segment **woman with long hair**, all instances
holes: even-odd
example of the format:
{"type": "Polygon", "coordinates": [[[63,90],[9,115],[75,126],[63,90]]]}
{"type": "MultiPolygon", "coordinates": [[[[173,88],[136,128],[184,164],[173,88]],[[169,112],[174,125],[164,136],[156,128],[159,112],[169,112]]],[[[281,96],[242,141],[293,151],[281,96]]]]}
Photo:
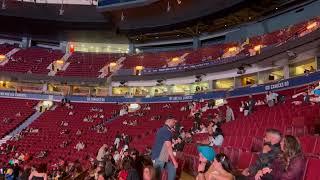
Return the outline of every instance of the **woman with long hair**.
{"type": "Polygon", "coordinates": [[[207,179],[212,180],[234,180],[234,176],[232,175],[233,171],[231,166],[231,162],[230,160],[225,154],[221,153],[219,154],[217,154],[211,166],[212,166],[213,171],[209,173],[208,172],[209,178],[207,179]]]}
{"type": "Polygon", "coordinates": [[[37,168],[32,169],[31,173],[28,179],[31,180],[46,180],[48,179],[47,174],[47,165],[45,164],[41,164],[37,166],[35,167],[37,168]]]}
{"type": "Polygon", "coordinates": [[[149,165],[147,167],[146,165],[143,169],[143,180],[155,180],[155,170],[153,166],[149,165]]]}
{"type": "Polygon", "coordinates": [[[264,168],[257,173],[255,177],[256,180],[270,180],[268,179],[277,180],[298,180],[303,179],[303,175],[305,167],[306,161],[303,155],[300,144],[296,137],[295,137],[291,135],[286,135],[282,140],[280,144],[282,152],[280,156],[274,161],[270,168],[268,167],[264,168]]]}
{"type": "Polygon", "coordinates": [[[230,160],[226,155],[222,153],[218,154],[213,158],[211,159],[212,156],[208,155],[210,153],[209,149],[207,150],[197,149],[200,151],[199,158],[200,163],[199,163],[197,180],[233,180],[236,178],[233,176],[233,172],[230,160]],[[202,161],[205,159],[209,161],[213,160],[208,170],[204,170],[206,169],[205,167],[206,161],[202,161]]]}

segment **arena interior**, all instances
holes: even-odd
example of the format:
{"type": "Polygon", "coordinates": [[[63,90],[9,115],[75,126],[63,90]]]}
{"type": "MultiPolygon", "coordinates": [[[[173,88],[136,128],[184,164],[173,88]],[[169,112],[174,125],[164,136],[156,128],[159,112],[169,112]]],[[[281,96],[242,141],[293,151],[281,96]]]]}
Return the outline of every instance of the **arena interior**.
{"type": "Polygon", "coordinates": [[[314,0],[111,0],[0,0],[0,125],[0,179],[11,180],[159,180],[189,179],[206,180],[320,180],[320,103],[320,11],[320,0],[314,0]]]}

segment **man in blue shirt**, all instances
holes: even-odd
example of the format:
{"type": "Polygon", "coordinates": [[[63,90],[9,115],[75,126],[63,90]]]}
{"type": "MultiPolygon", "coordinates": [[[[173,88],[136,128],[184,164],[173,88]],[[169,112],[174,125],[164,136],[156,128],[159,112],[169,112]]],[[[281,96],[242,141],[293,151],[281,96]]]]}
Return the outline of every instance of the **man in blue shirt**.
{"type": "Polygon", "coordinates": [[[178,164],[174,156],[172,148],[172,132],[176,122],[175,118],[170,117],[165,121],[165,125],[161,128],[158,131],[156,135],[156,139],[154,144],[152,148],[152,151],[151,156],[157,173],[157,177],[160,177],[161,173],[161,172],[164,168],[167,170],[168,174],[168,180],[175,180],[176,174],[176,169],[178,168],[178,164]]]}

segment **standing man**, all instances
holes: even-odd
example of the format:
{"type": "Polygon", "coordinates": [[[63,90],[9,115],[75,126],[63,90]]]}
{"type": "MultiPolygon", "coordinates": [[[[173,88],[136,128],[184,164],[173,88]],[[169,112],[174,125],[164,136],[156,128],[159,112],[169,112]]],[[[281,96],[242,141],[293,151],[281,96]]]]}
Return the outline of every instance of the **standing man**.
{"type": "Polygon", "coordinates": [[[173,153],[172,146],[172,137],[173,133],[172,132],[174,127],[176,123],[176,119],[170,117],[165,121],[165,125],[161,128],[158,131],[156,135],[156,139],[154,144],[152,148],[152,152],[151,155],[156,171],[157,178],[161,178],[161,170],[166,169],[168,173],[168,180],[175,180],[176,174],[176,169],[178,168],[178,164],[173,153]]]}
{"type": "Polygon", "coordinates": [[[253,99],[252,95],[249,95],[248,103],[249,109],[249,114],[250,114],[254,111],[255,103],[256,102],[254,98],[253,99]]]}

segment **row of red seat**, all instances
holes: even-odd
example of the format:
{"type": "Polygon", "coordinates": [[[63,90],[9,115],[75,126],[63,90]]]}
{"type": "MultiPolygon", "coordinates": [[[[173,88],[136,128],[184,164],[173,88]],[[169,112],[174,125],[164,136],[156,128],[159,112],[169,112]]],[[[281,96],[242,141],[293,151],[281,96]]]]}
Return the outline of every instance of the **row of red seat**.
{"type": "Polygon", "coordinates": [[[0,128],[0,138],[2,138],[6,135],[7,135],[13,130],[26,120],[28,117],[32,115],[35,111],[33,108],[37,102],[38,101],[27,100],[13,99],[5,98],[1,98],[0,101],[0,113],[1,111],[0,118],[1,125],[0,128]]]}
{"type": "Polygon", "coordinates": [[[47,68],[52,62],[59,59],[63,56],[62,52],[58,50],[54,50],[43,48],[30,48],[26,49],[21,49],[12,56],[8,62],[4,66],[0,66],[0,71],[16,72],[27,73],[44,74],[48,74],[49,70],[47,68]]]}

